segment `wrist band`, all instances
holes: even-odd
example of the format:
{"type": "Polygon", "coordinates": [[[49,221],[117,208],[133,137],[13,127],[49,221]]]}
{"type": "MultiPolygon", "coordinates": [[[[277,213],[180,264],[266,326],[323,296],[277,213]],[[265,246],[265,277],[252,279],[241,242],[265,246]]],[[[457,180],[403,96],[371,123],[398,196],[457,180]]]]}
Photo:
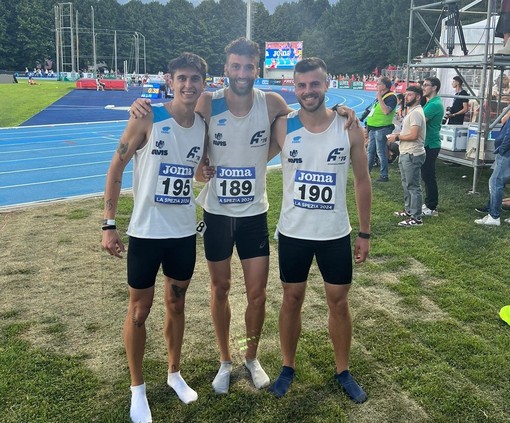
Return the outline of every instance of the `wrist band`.
{"type": "Polygon", "coordinates": [[[111,225],[115,225],[116,224],[115,219],[104,219],[102,222],[103,226],[111,225]]]}
{"type": "Polygon", "coordinates": [[[400,141],[400,139],[399,135],[396,135],[395,140],[396,141],[400,141]]]}
{"type": "Polygon", "coordinates": [[[360,232],[358,233],[358,237],[359,237],[363,239],[369,239],[371,238],[371,234],[369,233],[360,232]]]}
{"type": "Polygon", "coordinates": [[[103,231],[108,230],[116,230],[116,225],[106,225],[101,227],[103,231]]]}

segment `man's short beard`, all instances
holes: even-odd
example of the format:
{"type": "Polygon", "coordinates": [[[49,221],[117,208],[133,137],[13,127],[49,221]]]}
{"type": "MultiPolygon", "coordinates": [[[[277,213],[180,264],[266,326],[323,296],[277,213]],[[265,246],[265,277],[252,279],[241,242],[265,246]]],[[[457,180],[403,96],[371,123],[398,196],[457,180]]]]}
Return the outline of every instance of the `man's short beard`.
{"type": "Polygon", "coordinates": [[[234,81],[230,81],[229,87],[236,95],[241,96],[251,94],[252,91],[254,86],[254,80],[251,80],[250,84],[247,85],[245,89],[239,90],[237,87],[235,80],[234,81]]]}
{"type": "Polygon", "coordinates": [[[304,106],[300,99],[298,97],[298,102],[303,109],[308,112],[312,113],[319,109],[321,107],[325,100],[325,96],[322,96],[322,97],[316,106],[312,108],[308,108],[304,106]]]}

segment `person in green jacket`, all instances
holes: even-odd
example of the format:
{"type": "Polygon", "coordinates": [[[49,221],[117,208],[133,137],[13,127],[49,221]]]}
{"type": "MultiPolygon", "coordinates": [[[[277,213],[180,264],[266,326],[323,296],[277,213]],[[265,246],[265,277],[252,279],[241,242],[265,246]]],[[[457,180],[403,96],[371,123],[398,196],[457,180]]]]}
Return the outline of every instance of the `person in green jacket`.
{"type": "Polygon", "coordinates": [[[391,90],[392,83],[389,78],[384,76],[379,78],[376,85],[377,89],[377,100],[374,104],[366,120],[369,138],[368,149],[368,159],[369,171],[371,171],[374,164],[376,152],[379,158],[380,166],[380,177],[375,181],[380,182],[388,182],[388,166],[387,143],[387,135],[391,134],[394,129],[393,120],[396,111],[397,103],[397,97],[391,90]]]}

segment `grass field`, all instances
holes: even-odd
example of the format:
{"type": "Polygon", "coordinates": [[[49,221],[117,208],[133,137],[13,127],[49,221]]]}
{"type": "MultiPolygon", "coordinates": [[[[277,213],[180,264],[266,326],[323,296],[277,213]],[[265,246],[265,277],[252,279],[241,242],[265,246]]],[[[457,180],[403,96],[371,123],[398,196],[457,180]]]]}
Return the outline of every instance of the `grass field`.
{"type": "Polygon", "coordinates": [[[42,110],[50,104],[62,97],[75,87],[75,82],[46,81],[48,80],[37,81],[37,85],[28,85],[27,81],[21,80],[18,84],[0,84],[0,122],[0,127],[17,126],[42,110]]]}
{"type": "MultiPolygon", "coordinates": [[[[268,392],[254,390],[242,365],[245,297],[239,263],[234,259],[231,338],[235,365],[229,396],[216,396],[210,387],[219,363],[209,311],[209,281],[200,240],[196,272],[187,295],[186,327],[182,358],[182,374],[199,395],[198,402],[185,406],[166,385],[166,354],[162,333],[164,309],[159,279],[154,306],[148,321],[148,343],[144,370],[154,422],[387,422],[504,423],[510,421],[510,327],[498,318],[499,308],[510,303],[510,225],[479,227],[472,222],[480,216],[472,209],[486,201],[489,170],[482,170],[478,184],[481,194],[466,194],[471,187],[471,169],[438,163],[440,217],[428,218],[422,228],[397,228],[392,212],[402,208],[402,193],[396,165],[391,166],[389,184],[373,184],[373,235],[370,259],[356,268],[350,299],[354,328],[350,369],[369,394],[369,401],[359,406],[349,401],[333,380],[334,362],[327,330],[327,310],[322,282],[316,266],[312,268],[303,313],[303,330],[298,349],[296,379],[287,396],[277,401],[268,392]]],[[[50,204],[0,215],[0,423],[127,422],[129,405],[129,375],[124,354],[121,331],[127,304],[125,261],[107,256],[100,248],[101,198],[50,204]]],[[[276,245],[271,241],[271,271],[267,290],[266,319],[258,356],[272,380],[278,375],[281,363],[278,341],[278,314],[282,293],[278,278],[276,245]]],[[[268,179],[270,233],[274,232],[281,200],[281,172],[271,170],[268,179]]],[[[131,208],[131,196],[124,195],[116,218],[122,234],[126,230],[131,208]]],[[[357,232],[353,192],[349,193],[352,230],[357,232]]]]}

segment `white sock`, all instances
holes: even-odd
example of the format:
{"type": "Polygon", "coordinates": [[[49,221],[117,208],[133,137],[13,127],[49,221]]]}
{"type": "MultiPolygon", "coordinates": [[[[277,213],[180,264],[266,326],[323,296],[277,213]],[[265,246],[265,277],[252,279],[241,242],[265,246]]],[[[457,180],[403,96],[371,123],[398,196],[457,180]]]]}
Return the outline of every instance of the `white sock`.
{"type": "Polygon", "coordinates": [[[268,376],[261,366],[257,359],[250,360],[244,359],[244,363],[247,369],[250,371],[254,385],[258,389],[264,388],[270,385],[270,380],[268,376]]]}
{"type": "Polygon", "coordinates": [[[181,401],[186,404],[197,400],[198,396],[197,392],[190,388],[184,380],[180,374],[180,370],[179,372],[168,373],[167,383],[176,393],[181,401]]]}
{"type": "Polygon", "coordinates": [[[216,393],[220,394],[224,394],[228,393],[230,381],[230,377],[232,370],[232,361],[226,362],[221,362],[221,364],[217,374],[212,383],[212,385],[216,393]]]}
{"type": "Polygon", "coordinates": [[[145,382],[144,384],[130,387],[132,393],[130,411],[130,417],[133,423],[152,423],[152,417],[146,395],[146,387],[145,382]]]}

